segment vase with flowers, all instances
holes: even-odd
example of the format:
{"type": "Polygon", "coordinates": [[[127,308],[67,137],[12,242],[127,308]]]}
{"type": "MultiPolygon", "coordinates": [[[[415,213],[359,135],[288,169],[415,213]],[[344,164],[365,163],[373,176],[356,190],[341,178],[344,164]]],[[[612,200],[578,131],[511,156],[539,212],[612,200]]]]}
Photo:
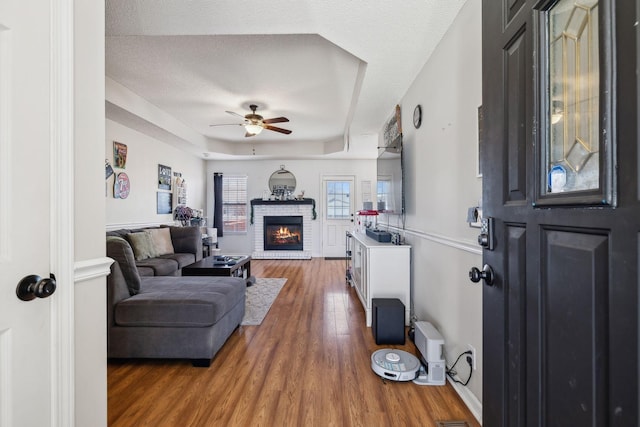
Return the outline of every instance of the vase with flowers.
{"type": "Polygon", "coordinates": [[[178,205],[174,211],[174,220],[179,221],[184,226],[190,225],[191,218],[193,217],[193,210],[187,206],[182,205],[178,205]]]}

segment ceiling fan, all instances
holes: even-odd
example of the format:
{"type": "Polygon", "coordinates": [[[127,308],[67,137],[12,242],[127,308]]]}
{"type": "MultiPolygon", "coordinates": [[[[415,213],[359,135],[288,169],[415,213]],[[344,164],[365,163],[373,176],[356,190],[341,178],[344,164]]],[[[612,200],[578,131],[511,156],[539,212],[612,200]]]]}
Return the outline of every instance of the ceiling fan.
{"type": "Polygon", "coordinates": [[[289,134],[293,131],[270,125],[276,123],[288,122],[289,120],[284,117],[280,117],[268,119],[265,119],[260,115],[256,113],[257,105],[251,103],[250,108],[253,112],[243,116],[237,113],[230,111],[225,111],[230,114],[241,118],[245,121],[242,123],[210,125],[211,126],[218,126],[237,125],[245,127],[245,137],[250,137],[260,134],[264,128],[265,129],[285,134],[289,134]]]}

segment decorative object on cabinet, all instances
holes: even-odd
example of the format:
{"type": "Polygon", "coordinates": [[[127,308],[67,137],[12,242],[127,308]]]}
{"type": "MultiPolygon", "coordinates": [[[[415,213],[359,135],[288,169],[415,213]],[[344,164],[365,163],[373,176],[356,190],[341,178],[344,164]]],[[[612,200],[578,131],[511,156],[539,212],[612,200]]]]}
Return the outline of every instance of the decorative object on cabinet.
{"type": "Polygon", "coordinates": [[[186,206],[180,205],[175,208],[174,213],[174,220],[180,221],[183,226],[187,226],[190,225],[190,221],[193,215],[193,210],[186,206]]]}
{"type": "Polygon", "coordinates": [[[115,141],[113,142],[114,158],[114,167],[124,169],[126,165],[127,157],[127,145],[115,141]]]}
{"type": "Polygon", "coordinates": [[[205,225],[206,220],[204,217],[204,211],[201,209],[196,209],[192,208],[191,211],[192,211],[192,215],[190,221],[190,225],[193,226],[197,226],[204,227],[205,225]]]}
{"type": "Polygon", "coordinates": [[[123,199],[127,198],[130,192],[130,181],[128,175],[123,172],[118,173],[114,183],[114,198],[118,198],[123,199]]]}
{"type": "Polygon", "coordinates": [[[158,191],[157,194],[157,214],[172,214],[172,193],[168,192],[162,192],[158,191]]]}
{"type": "Polygon", "coordinates": [[[171,179],[172,181],[171,167],[159,164],[158,165],[158,188],[165,190],[171,190],[171,179]]]}

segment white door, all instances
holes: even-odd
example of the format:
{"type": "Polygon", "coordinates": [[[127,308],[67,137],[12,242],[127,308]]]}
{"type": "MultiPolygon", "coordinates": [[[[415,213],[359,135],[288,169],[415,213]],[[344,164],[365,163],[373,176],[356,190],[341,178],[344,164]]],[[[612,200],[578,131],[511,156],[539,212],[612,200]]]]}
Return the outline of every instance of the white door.
{"type": "MultiPolygon", "coordinates": [[[[55,159],[73,143],[70,132],[63,143],[56,144],[56,135],[61,135],[60,122],[71,116],[72,109],[68,108],[60,115],[61,79],[60,64],[70,57],[57,55],[56,43],[70,43],[51,36],[61,27],[59,16],[52,20],[51,6],[59,9],[64,2],[4,0],[0,2],[0,341],[0,427],[43,427],[60,424],[61,420],[74,424],[70,411],[74,402],[69,402],[73,389],[71,367],[59,370],[63,363],[71,364],[71,345],[61,348],[61,336],[69,337],[70,332],[60,334],[60,289],[50,297],[24,301],[17,298],[17,285],[25,276],[36,275],[47,279],[52,271],[57,275],[60,288],[60,274],[64,279],[66,288],[73,288],[68,283],[69,270],[58,271],[60,259],[69,260],[68,254],[57,246],[60,227],[67,219],[61,218],[58,185],[69,185],[72,175],[61,171],[55,159]],[[61,173],[70,178],[64,180],[58,179],[61,173]],[[68,360],[60,361],[63,353],[68,360]]],[[[62,79],[69,82],[71,74],[67,73],[62,79]]],[[[63,290],[67,296],[72,290],[63,290]]],[[[50,282],[46,290],[51,291],[50,282]]]]}
{"type": "Polygon", "coordinates": [[[354,199],[355,177],[351,176],[325,176],[323,179],[323,202],[322,206],[323,214],[323,256],[331,258],[336,257],[344,258],[346,251],[346,231],[353,229],[354,211],[354,199]]]}

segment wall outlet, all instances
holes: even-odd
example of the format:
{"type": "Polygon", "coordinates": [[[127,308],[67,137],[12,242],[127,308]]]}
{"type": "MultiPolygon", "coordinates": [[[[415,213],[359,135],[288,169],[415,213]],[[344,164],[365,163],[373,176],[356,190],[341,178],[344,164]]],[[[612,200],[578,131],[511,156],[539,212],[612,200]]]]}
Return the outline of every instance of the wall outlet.
{"type": "Polygon", "coordinates": [[[471,351],[472,364],[472,368],[475,372],[476,368],[476,359],[477,361],[476,355],[476,351],[474,347],[472,345],[468,344],[467,345],[467,350],[471,351]]]}

